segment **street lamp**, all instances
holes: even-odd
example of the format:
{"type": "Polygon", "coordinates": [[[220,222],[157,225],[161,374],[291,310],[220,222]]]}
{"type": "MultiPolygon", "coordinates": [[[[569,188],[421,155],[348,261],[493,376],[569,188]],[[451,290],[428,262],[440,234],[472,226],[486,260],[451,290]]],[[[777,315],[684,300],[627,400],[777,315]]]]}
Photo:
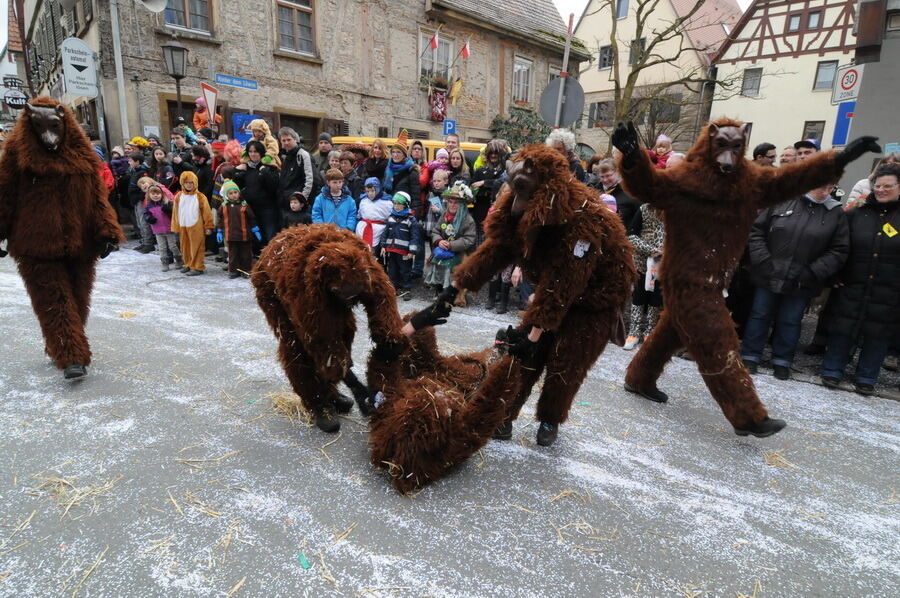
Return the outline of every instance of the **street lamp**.
{"type": "Polygon", "coordinates": [[[173,40],[161,46],[166,70],[167,74],[175,79],[176,84],[177,106],[178,117],[182,115],[182,105],[180,81],[186,76],[186,63],[188,48],[176,41],[177,40],[173,40]]]}

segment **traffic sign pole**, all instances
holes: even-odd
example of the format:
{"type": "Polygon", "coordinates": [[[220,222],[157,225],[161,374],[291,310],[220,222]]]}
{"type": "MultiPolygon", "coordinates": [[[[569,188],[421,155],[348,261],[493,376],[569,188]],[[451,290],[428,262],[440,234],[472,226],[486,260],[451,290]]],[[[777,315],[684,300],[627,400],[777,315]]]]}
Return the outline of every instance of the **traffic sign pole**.
{"type": "Polygon", "coordinates": [[[569,21],[564,51],[562,67],[560,74],[561,82],[558,94],[554,124],[554,128],[559,128],[562,110],[562,107],[568,72],[567,73],[571,41],[573,31],[574,13],[570,13],[569,21]]]}

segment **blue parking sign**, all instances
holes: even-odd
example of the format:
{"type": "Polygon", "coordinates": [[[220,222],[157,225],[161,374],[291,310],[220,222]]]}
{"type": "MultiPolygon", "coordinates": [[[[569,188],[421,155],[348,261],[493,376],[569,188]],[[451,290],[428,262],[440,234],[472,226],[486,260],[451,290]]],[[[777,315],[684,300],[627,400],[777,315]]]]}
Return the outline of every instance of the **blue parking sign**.
{"type": "Polygon", "coordinates": [[[443,135],[446,136],[451,134],[455,134],[457,129],[457,121],[453,120],[445,119],[443,122],[443,135]]]}

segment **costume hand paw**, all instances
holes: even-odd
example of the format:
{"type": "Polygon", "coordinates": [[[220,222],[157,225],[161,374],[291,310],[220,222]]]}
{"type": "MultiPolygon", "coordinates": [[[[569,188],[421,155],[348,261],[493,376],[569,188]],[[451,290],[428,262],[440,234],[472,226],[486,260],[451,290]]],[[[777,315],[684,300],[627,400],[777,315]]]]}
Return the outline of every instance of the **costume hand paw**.
{"type": "Polygon", "coordinates": [[[430,326],[434,326],[446,323],[448,317],[451,311],[451,305],[442,301],[440,298],[429,306],[418,312],[410,318],[410,323],[415,330],[430,326]]]}
{"type": "Polygon", "coordinates": [[[112,252],[118,250],[118,246],[114,240],[105,239],[101,239],[98,243],[98,252],[100,259],[104,259],[112,252]]]}
{"type": "Polygon", "coordinates": [[[252,232],[258,241],[262,241],[262,236],[260,230],[258,226],[256,226],[251,229],[251,234],[252,232]]]}
{"type": "Polygon", "coordinates": [[[460,290],[451,285],[442,290],[442,292],[438,295],[437,300],[435,304],[443,303],[447,305],[448,313],[457,297],[460,290]]]}
{"type": "Polygon", "coordinates": [[[405,348],[405,343],[397,340],[388,338],[377,342],[372,352],[372,357],[377,360],[383,363],[390,363],[399,358],[405,348]]]}
{"type": "Polygon", "coordinates": [[[839,167],[843,168],[851,162],[859,158],[867,152],[879,153],[883,152],[881,146],[877,143],[878,137],[870,136],[862,136],[855,139],[848,144],[843,151],[839,152],[835,158],[839,167]]]}
{"type": "Polygon", "coordinates": [[[497,340],[504,344],[507,352],[511,355],[526,360],[531,360],[537,355],[538,342],[533,342],[528,339],[528,334],[524,331],[510,326],[504,331],[498,331],[497,340]]]}
{"type": "Polygon", "coordinates": [[[627,168],[633,167],[636,163],[639,150],[639,138],[633,122],[629,121],[627,127],[624,122],[619,122],[612,136],[612,143],[623,155],[623,165],[627,168]]]}
{"type": "Polygon", "coordinates": [[[223,231],[219,230],[218,232],[217,230],[216,237],[217,243],[222,244],[224,240],[224,236],[223,231]]]}
{"type": "Polygon", "coordinates": [[[9,253],[1,248],[0,249],[0,258],[6,257],[8,254],[9,253]]]}

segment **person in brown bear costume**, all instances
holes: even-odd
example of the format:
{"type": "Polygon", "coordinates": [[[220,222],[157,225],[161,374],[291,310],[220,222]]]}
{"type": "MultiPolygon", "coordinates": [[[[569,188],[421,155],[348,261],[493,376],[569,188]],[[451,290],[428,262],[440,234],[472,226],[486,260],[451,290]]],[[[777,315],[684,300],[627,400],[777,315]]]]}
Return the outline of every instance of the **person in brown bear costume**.
{"type": "Polygon", "coordinates": [[[550,446],[556,439],[559,425],[565,421],[571,404],[588,371],[611,339],[620,344],[625,340],[622,312],[636,277],[631,247],[620,219],[596,198],[596,193],[574,178],[565,157],[551,147],[532,145],[521,150],[509,169],[508,185],[500,192],[492,213],[486,218],[486,241],[454,270],[454,282],[438,301],[452,302],[457,289],[476,290],[511,263],[520,265],[529,281],[534,282],[535,294],[517,329],[510,327],[505,335],[510,354],[521,360],[522,374],[520,389],[495,437],[506,440],[512,436],[512,424],[544,368],[547,372],[535,414],[540,422],[536,440],[540,446],[550,446]]]}
{"type": "Polygon", "coordinates": [[[68,380],[85,376],[92,354],[85,332],[97,259],[105,257],[125,239],[114,210],[107,201],[108,192],[99,174],[100,162],[88,139],[68,108],[51,98],[42,95],[25,106],[13,131],[7,138],[0,164],[0,241],[8,239],[8,252],[16,261],[43,333],[46,352],[68,380]]]}
{"type": "Polygon", "coordinates": [[[745,159],[747,125],[725,117],[709,123],[690,150],[685,162],[671,169],[656,170],[640,147],[634,125],[619,123],[611,141],[622,154],[623,183],[631,195],[663,211],[666,233],[660,275],[665,308],[659,323],[629,365],[625,378],[625,389],[657,402],[666,402],[668,397],[655,384],[674,352],[684,346],[691,352],[708,388],[738,435],[770,436],[787,425],[781,420],[770,418],[755,391],[751,377],[741,361],[739,341],[723,295],[741,255],[758,211],[839,178],[846,164],[869,151],[881,152],[875,137],[862,137],[852,142],[841,152],[824,152],[807,160],[776,169],[759,167],[745,159]]]}

